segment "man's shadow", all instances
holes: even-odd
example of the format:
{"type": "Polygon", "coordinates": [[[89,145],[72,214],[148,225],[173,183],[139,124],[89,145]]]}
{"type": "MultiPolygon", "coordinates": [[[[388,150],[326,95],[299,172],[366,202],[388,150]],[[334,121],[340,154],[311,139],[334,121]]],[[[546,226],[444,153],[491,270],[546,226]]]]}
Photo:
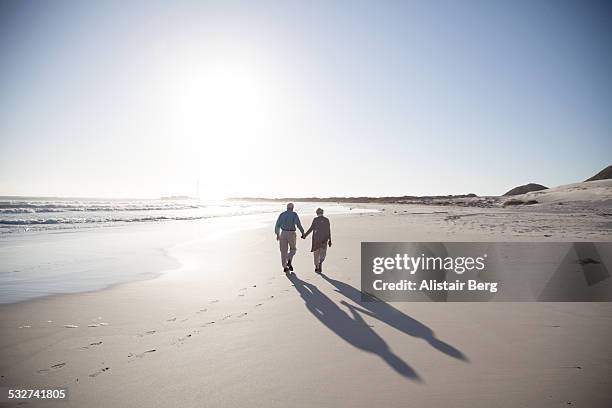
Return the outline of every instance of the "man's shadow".
{"type": "MultiPolygon", "coordinates": [[[[451,357],[468,362],[468,358],[461,351],[437,338],[434,333],[430,328],[413,318],[405,314],[391,305],[385,302],[373,297],[372,301],[362,302],[362,292],[350,285],[341,281],[333,279],[324,274],[320,274],[323,278],[334,286],[338,292],[362,307],[350,306],[355,310],[362,313],[377,319],[402,332],[411,336],[425,340],[433,347],[439,351],[451,357]]],[[[345,302],[341,302],[347,305],[349,305],[345,302]]]]}
{"type": "Polygon", "coordinates": [[[352,305],[343,303],[349,308],[351,315],[342,310],[336,303],[320,291],[315,285],[302,281],[295,274],[291,274],[287,277],[294,285],[303,300],[307,308],[320,322],[337,335],[351,345],[362,350],[376,354],[397,372],[403,376],[418,381],[422,381],[417,373],[399,357],[393,353],[385,341],[364,321],[357,308],[352,305]]]}

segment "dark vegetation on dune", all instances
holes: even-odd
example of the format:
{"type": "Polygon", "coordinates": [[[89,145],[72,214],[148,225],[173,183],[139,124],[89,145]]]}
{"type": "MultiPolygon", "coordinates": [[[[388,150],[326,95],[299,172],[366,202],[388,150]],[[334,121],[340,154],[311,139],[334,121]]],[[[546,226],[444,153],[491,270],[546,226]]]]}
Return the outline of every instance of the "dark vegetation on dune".
{"type": "Polygon", "coordinates": [[[502,195],[505,196],[511,196],[524,194],[530,192],[543,190],[548,189],[548,187],[538,184],[534,183],[530,183],[528,184],[519,186],[514,188],[502,195]]]}
{"type": "Polygon", "coordinates": [[[612,165],[610,165],[595,175],[585,180],[586,182],[599,180],[610,179],[612,178],[612,165]]]}
{"type": "Polygon", "coordinates": [[[504,207],[508,206],[523,205],[529,205],[538,204],[538,200],[527,200],[527,201],[515,199],[510,199],[506,201],[503,204],[504,207]]]}

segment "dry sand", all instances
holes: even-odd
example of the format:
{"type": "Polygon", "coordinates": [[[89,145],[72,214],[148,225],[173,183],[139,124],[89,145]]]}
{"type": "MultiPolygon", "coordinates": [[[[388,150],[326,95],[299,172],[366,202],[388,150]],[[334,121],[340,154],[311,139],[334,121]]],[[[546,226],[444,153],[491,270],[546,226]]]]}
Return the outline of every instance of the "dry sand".
{"type": "MultiPolygon", "coordinates": [[[[611,241],[612,221],[599,211],[564,212],[527,208],[470,208],[387,205],[380,213],[332,217],[334,245],[328,252],[324,277],[314,274],[308,242],[300,240],[295,261],[296,277],[289,279],[280,270],[279,257],[271,226],[230,233],[214,241],[186,243],[176,251],[183,259],[184,268],[151,280],[131,283],[96,292],[56,296],[0,307],[0,386],[69,387],[70,401],[38,403],[46,407],[158,406],[205,407],[384,407],[557,407],[561,406],[610,407],[612,403],[612,303],[396,303],[373,306],[358,303],[360,241],[611,241]]],[[[302,214],[305,225],[311,218],[302,214]]]]}

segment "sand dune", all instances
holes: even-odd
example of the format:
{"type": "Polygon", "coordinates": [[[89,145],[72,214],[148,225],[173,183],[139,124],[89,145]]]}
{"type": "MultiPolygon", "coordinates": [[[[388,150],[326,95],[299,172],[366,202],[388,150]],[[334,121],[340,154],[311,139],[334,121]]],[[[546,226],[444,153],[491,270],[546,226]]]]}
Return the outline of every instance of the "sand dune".
{"type": "Polygon", "coordinates": [[[539,204],[550,204],[561,205],[565,204],[580,205],[584,207],[601,209],[606,208],[612,208],[612,179],[576,183],[550,188],[546,190],[531,192],[525,194],[514,196],[513,199],[525,201],[535,200],[539,204]]]}

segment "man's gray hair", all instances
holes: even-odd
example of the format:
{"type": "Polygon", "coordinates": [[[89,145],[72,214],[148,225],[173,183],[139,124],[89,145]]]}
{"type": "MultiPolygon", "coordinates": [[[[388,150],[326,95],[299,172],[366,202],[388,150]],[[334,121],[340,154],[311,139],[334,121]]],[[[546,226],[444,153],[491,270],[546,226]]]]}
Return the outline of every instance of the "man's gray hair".
{"type": "Polygon", "coordinates": [[[287,209],[290,210],[292,210],[294,208],[294,204],[292,203],[288,203],[287,205],[287,209]]]}

